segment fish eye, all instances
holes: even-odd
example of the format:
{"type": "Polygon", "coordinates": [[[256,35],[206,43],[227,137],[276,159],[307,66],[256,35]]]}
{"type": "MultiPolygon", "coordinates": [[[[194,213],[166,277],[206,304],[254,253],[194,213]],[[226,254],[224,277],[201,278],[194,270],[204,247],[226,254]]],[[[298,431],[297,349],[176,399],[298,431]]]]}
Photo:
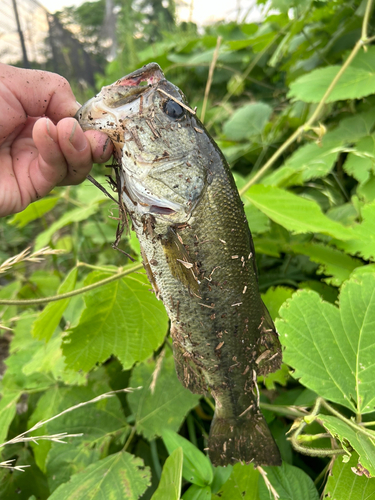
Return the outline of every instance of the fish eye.
{"type": "Polygon", "coordinates": [[[172,118],[176,119],[181,117],[184,113],[184,111],[182,107],[176,102],[172,100],[168,100],[164,105],[164,111],[166,114],[172,118]]]}

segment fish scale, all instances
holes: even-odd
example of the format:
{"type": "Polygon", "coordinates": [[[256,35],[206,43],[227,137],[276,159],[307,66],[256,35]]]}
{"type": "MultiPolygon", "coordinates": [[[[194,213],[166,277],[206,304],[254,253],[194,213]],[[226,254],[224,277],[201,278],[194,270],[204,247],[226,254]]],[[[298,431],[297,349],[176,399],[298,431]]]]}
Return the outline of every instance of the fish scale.
{"type": "Polygon", "coordinates": [[[227,465],[242,461],[263,465],[277,465],[281,463],[280,454],[259,408],[259,392],[255,377],[277,370],[281,362],[281,351],[275,327],[260,297],[252,238],[241,201],[228,165],[219,149],[192,111],[188,109],[182,92],[165,78],[158,65],[151,63],[105,88],[78,111],[77,117],[84,129],[100,129],[110,137],[114,144],[120,171],[122,198],[140,243],[145,268],[156,295],[164,304],[171,321],[171,332],[177,374],[183,385],[193,392],[213,395],[216,405],[208,442],[209,455],[214,465],[227,465]]]}

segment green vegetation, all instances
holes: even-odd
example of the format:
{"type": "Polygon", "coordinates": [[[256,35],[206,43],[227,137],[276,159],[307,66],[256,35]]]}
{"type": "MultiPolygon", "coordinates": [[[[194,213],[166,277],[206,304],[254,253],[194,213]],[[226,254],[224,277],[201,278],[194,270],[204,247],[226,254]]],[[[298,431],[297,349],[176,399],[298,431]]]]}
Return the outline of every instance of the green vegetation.
{"type": "MultiPolygon", "coordinates": [[[[153,34],[154,17],[147,27],[149,44],[133,40],[134,53],[107,63],[105,75],[98,77],[98,86],[110,83],[151,60],[159,63],[168,78],[182,89],[200,117],[204,108],[204,122],[232,166],[253,234],[263,297],[280,333],[285,365],[276,373],[259,380],[261,407],[284,458],[282,467],[255,467],[238,463],[226,468],[212,466],[204,451],[213,409],[211,399],[190,394],[176,379],[168,334],[168,319],[162,305],[150,291],[134,234],[123,235],[120,246],[135,262],[111,248],[117,229],[117,206],[89,182],[77,187],[60,188],[1,224],[0,275],[0,353],[4,359],[9,345],[5,374],[1,380],[0,425],[2,461],[14,467],[29,466],[23,471],[0,468],[0,498],[5,499],[87,499],[220,500],[318,500],[319,496],[340,500],[375,500],[375,336],[375,55],[372,1],[272,0],[272,9],[261,24],[242,22],[210,26],[199,36],[191,26],[176,26],[171,33],[153,34]],[[209,69],[217,55],[213,76],[210,80],[209,69]],[[30,252],[13,257],[32,244],[30,252]]],[[[92,175],[105,186],[108,168],[96,166],[92,175]]],[[[126,42],[125,31],[119,26],[119,44],[126,42]]]]}

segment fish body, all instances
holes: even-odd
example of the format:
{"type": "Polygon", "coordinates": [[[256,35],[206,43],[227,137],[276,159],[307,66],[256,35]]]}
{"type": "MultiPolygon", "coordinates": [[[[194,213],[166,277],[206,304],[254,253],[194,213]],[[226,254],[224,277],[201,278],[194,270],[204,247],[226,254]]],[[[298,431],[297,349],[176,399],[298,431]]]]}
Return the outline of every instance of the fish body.
{"type": "Polygon", "coordinates": [[[122,198],[140,243],[145,268],[156,295],[164,304],[171,322],[171,332],[177,374],[184,386],[195,393],[213,395],[216,405],[208,443],[209,455],[214,465],[228,465],[240,460],[261,465],[277,465],[281,463],[279,452],[259,408],[259,393],[255,377],[277,370],[281,362],[281,351],[276,330],[259,293],[253,242],[241,201],[228,165],[219,149],[187,104],[182,92],[165,78],[158,65],[153,62],[105,88],[79,110],[76,116],[84,129],[99,129],[106,133],[114,144],[120,171],[122,198]]]}

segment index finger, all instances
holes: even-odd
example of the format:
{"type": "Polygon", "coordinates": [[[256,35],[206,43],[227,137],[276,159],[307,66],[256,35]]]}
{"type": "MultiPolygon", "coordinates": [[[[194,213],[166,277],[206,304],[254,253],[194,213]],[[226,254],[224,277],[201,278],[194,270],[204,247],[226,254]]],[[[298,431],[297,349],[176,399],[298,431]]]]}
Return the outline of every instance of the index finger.
{"type": "Polygon", "coordinates": [[[0,67],[1,83],[6,86],[8,90],[19,102],[22,106],[25,113],[30,117],[48,116],[52,121],[56,123],[64,117],[73,116],[79,107],[68,81],[60,75],[40,70],[29,70],[17,68],[0,63],[0,67]]]}

